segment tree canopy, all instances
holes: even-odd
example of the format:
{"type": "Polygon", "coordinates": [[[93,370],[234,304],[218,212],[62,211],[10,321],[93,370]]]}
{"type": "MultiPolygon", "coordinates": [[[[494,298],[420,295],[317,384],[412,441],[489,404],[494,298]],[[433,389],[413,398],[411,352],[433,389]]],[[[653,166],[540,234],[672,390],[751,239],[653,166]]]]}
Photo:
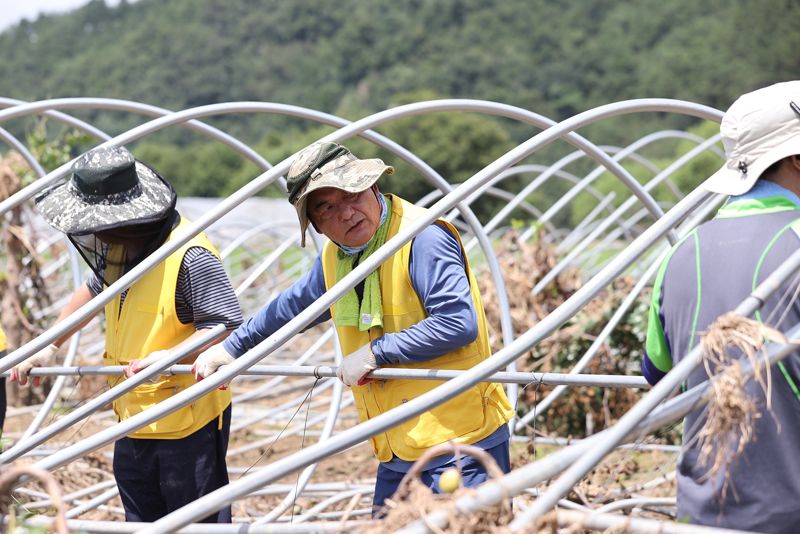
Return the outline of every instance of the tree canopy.
{"type": "MultiPolygon", "coordinates": [[[[74,12],[21,23],[0,34],[0,95],[26,100],[72,96],[91,96],[128,99],[173,109],[230,101],[266,101],[303,106],[354,119],[416,97],[479,98],[519,106],[558,120],[598,105],[631,98],[666,97],[693,101],[724,109],[741,93],[772,82],[793,78],[800,70],[800,33],[793,27],[800,14],[800,4],[792,0],[713,0],[698,2],[691,0],[589,0],[582,2],[537,0],[342,0],[332,3],[309,0],[142,0],[110,7],[101,0],[94,0],[74,12]]],[[[450,181],[462,181],[505,150],[532,135],[531,129],[482,116],[444,114],[400,121],[380,130],[421,156],[450,181]]],[[[197,137],[167,133],[156,141],[148,138],[133,148],[138,155],[163,168],[182,194],[207,195],[225,194],[256,174],[255,167],[197,137]]],[[[284,118],[225,118],[214,123],[257,147],[265,157],[281,159],[325,129],[284,118]]],[[[99,113],[82,115],[113,134],[135,125],[134,119],[99,113]]],[[[603,129],[603,142],[630,143],[629,128],[647,130],[645,125],[603,129]]],[[[399,184],[412,196],[422,194],[418,182],[399,184]]]]}

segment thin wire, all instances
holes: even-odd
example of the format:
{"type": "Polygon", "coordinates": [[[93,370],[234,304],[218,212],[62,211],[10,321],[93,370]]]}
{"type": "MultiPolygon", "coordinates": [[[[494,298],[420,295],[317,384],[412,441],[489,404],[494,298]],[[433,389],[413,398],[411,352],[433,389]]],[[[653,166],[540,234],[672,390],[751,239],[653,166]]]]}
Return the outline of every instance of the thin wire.
{"type": "MultiPolygon", "coordinates": [[[[93,411],[93,412],[83,419],[83,420],[78,426],[74,433],[70,437],[67,441],[70,441],[77,436],[95,415],[96,415],[97,411],[93,411]]],[[[81,381],[79,379],[74,386],[73,391],[77,390],[77,382],[81,381]]],[[[105,387],[107,387],[107,384],[97,390],[96,393],[100,391],[105,387]]],[[[84,402],[89,402],[87,401],[93,397],[88,397],[84,402]]],[[[77,406],[81,406],[80,402],[77,406]]]]}
{"type": "MultiPolygon", "coordinates": [[[[533,402],[533,411],[535,415],[538,402],[537,394],[543,383],[543,377],[540,376],[539,378],[524,385],[517,398],[515,404],[515,410],[521,396],[531,384],[537,384],[533,392],[534,397],[533,402]]],[[[537,433],[536,424],[536,414],[531,420],[531,424],[525,423],[525,427],[530,428],[532,432],[531,439],[534,457],[535,461],[536,453],[536,437],[537,433]]]]}
{"type": "Polygon", "coordinates": [[[787,286],[776,305],[767,317],[765,324],[774,324],[774,326],[779,328],[781,324],[785,319],[792,308],[797,299],[800,294],[800,274],[799,272],[787,286]],[[784,308],[776,322],[770,323],[775,315],[781,307],[782,305],[784,308]],[[790,290],[793,284],[795,286],[793,291],[790,290]],[[791,297],[788,296],[791,292],[791,297]],[[785,299],[785,304],[782,303],[785,299]]]}
{"type": "MultiPolygon", "coordinates": [[[[304,445],[306,434],[308,421],[313,393],[314,389],[320,380],[318,376],[311,388],[307,397],[308,401],[300,447],[302,449],[304,445]]],[[[299,483],[300,473],[298,471],[295,485],[290,518],[290,523],[293,522],[295,506],[298,494],[297,490],[299,483]]],[[[315,377],[317,374],[316,367],[315,369],[315,377]]]]}
{"type": "Polygon", "coordinates": [[[292,422],[303,406],[309,399],[318,381],[317,379],[305,397],[301,402],[284,427],[278,434],[266,450],[256,459],[254,463],[245,470],[239,477],[243,477],[247,475],[267,454],[271,452],[273,447],[292,422]]]}
{"type": "MultiPolygon", "coordinates": [[[[68,395],[61,402],[62,407],[68,404],[73,398],[83,377],[79,375],[78,377],[70,387],[68,395]]],[[[73,411],[80,407],[94,397],[108,385],[104,385],[95,391],[90,395],[83,399],[77,399],[76,405],[71,408],[73,411]]],[[[61,416],[66,416],[66,412],[58,413],[58,410],[52,409],[48,415],[46,426],[49,426],[59,420],[61,416]]]]}

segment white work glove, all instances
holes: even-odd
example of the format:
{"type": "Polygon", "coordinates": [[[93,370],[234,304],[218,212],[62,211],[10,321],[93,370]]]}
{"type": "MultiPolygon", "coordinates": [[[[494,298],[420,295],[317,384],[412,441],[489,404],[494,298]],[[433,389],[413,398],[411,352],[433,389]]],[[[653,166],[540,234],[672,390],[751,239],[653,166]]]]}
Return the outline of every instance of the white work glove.
{"type": "Polygon", "coordinates": [[[230,355],[224,347],[222,343],[219,343],[202,352],[197,358],[192,368],[194,374],[197,381],[201,380],[217,371],[220,366],[229,364],[235,361],[234,357],[230,355]]]}
{"type": "MultiPolygon", "coordinates": [[[[143,359],[139,360],[131,360],[127,365],[123,367],[123,372],[126,377],[129,378],[149,366],[161,359],[169,358],[171,356],[171,352],[168,348],[164,350],[158,350],[151,353],[143,359]]],[[[151,380],[157,379],[159,375],[155,375],[151,380]]]]}
{"type": "Polygon", "coordinates": [[[369,373],[378,367],[375,357],[371,350],[371,345],[368,343],[348,355],[344,356],[342,364],[337,371],[337,375],[344,384],[349,387],[356,385],[364,385],[371,380],[366,378],[369,373]]]}
{"type": "MultiPolygon", "coordinates": [[[[31,371],[35,367],[41,367],[46,366],[53,362],[53,361],[61,349],[54,344],[50,344],[13,368],[10,375],[10,382],[17,381],[22,387],[28,384],[28,377],[31,371]]],[[[41,377],[35,376],[32,381],[34,386],[39,386],[41,377]]]]}

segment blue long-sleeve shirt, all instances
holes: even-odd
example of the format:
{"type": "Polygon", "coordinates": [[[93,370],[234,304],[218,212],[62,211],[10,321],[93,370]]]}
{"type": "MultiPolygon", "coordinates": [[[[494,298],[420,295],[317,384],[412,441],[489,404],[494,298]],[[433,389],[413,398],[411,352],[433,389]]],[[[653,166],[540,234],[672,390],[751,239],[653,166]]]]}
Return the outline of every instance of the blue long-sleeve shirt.
{"type": "MultiPolygon", "coordinates": [[[[372,342],[372,350],[378,365],[421,362],[440,356],[474,341],[477,337],[477,317],[472,301],[461,245],[454,235],[442,225],[434,224],[422,231],[412,242],[409,268],[411,281],[429,316],[418,323],[400,332],[385,334],[372,342]]],[[[238,357],[268,337],[323,295],[326,290],[321,259],[318,257],[312,269],[244,323],[225,340],[224,347],[232,355],[238,357]]],[[[309,327],[331,319],[330,311],[325,311],[309,327]]]]}
{"type": "MultiPolygon", "coordinates": [[[[412,241],[409,268],[412,285],[422,301],[429,316],[418,323],[400,332],[385,334],[372,342],[371,346],[378,365],[427,361],[473,342],[477,337],[477,317],[472,300],[461,246],[457,238],[441,225],[435,224],[425,229],[412,241]]],[[[265,339],[310,305],[326,292],[321,258],[318,257],[312,269],[243,324],[225,340],[224,345],[229,353],[238,357],[265,339]]],[[[497,430],[473,445],[499,455],[503,444],[509,441],[509,431],[506,425],[501,425],[497,430]]],[[[407,472],[413,463],[395,457],[382,465],[394,471],[407,472]]],[[[443,455],[427,463],[427,469],[434,469],[452,460],[452,455],[443,455]]],[[[310,324],[308,328],[331,319],[330,312],[326,311],[310,324]]]]}

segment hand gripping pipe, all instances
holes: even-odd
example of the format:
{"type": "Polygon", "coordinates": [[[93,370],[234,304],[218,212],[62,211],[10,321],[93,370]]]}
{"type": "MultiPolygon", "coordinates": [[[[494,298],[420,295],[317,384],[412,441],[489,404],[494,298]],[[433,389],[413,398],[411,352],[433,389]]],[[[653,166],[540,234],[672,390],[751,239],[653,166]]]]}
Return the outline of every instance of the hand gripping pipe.
{"type": "MultiPolygon", "coordinates": [[[[679,218],[710,195],[703,191],[688,195],[657,223],[647,230],[623,253],[609,263],[603,274],[590,281],[563,305],[514,342],[466,373],[413,400],[337,435],[323,443],[318,443],[273,463],[269,469],[240,479],[203,497],[157,521],[143,532],[168,532],[202,517],[260,486],[326,456],[333,454],[425,411],[428,407],[445,401],[466,390],[479,380],[506,366],[526,349],[566,321],[570,313],[587,302],[591,296],[622,272],[644,250],[669,231],[679,218]]],[[[706,106],[665,99],[641,99],[606,105],[584,112],[548,129],[507,153],[466,181],[432,207],[428,213],[385,243],[379,250],[336,284],[323,296],[259,345],[210,377],[169,399],[170,407],[156,406],[119,424],[131,428],[136,428],[160,417],[170,409],[188,404],[196,394],[203,394],[224,383],[268,354],[311,321],[419,232],[502,170],[575,129],[604,118],[640,111],[672,111],[718,121],[722,113],[706,106]]],[[[354,131],[395,111],[389,110],[366,118],[325,137],[323,141],[337,141],[354,131]]],[[[80,453],[85,444],[76,444],[41,462],[46,468],[56,466],[80,453]]],[[[282,172],[289,162],[285,160],[256,180],[266,179],[274,172],[282,172]]],[[[96,447],[107,441],[110,433],[102,432],[95,436],[96,447]]]]}
{"type": "MultiPolygon", "coordinates": [[[[207,334],[188,344],[180,350],[175,351],[172,357],[154,363],[132,377],[121,382],[117,385],[102,393],[75,410],[65,415],[57,421],[44,429],[26,438],[19,441],[13,446],[0,454],[0,464],[5,464],[18,458],[38,445],[84,418],[89,416],[101,407],[114,400],[148,380],[155,377],[163,371],[222,334],[226,328],[220,324],[209,330],[207,334]]],[[[122,366],[112,366],[117,368],[113,374],[121,374],[122,366]]],[[[33,375],[38,375],[41,371],[37,370],[33,375]]]]}

